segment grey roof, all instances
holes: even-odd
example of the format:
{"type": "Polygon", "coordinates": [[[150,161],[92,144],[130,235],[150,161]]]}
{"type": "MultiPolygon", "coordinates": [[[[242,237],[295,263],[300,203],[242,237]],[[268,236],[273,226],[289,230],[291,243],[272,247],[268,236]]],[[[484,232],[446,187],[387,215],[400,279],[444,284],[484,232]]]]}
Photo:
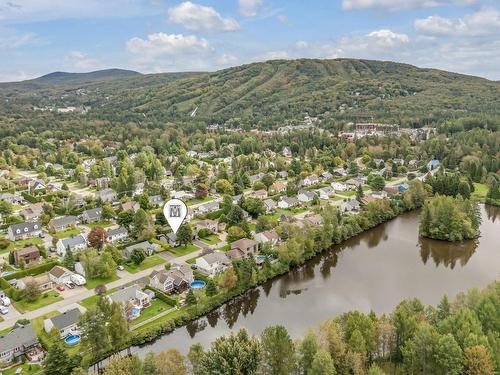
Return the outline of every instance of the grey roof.
{"type": "Polygon", "coordinates": [[[27,228],[28,230],[27,234],[28,233],[40,230],[42,229],[41,223],[37,221],[38,222],[27,222],[16,224],[11,225],[10,227],[14,234],[16,234],[17,229],[21,230],[22,233],[27,233],[23,231],[27,228]]]}
{"type": "Polygon", "coordinates": [[[11,331],[5,335],[0,337],[0,353],[6,352],[14,348],[24,346],[31,346],[39,341],[33,329],[31,323],[26,325],[20,325],[16,327],[11,331]]]}
{"type": "Polygon", "coordinates": [[[109,295],[109,297],[112,301],[120,303],[124,303],[132,299],[133,299],[137,298],[138,294],[143,292],[139,290],[137,286],[133,285],[117,291],[109,295]]]}
{"type": "Polygon", "coordinates": [[[315,195],[313,192],[306,190],[300,190],[298,193],[299,195],[302,194],[311,199],[313,199],[315,195]]]}
{"type": "Polygon", "coordinates": [[[132,251],[136,249],[145,249],[143,250],[150,248],[155,249],[159,247],[159,245],[155,244],[153,244],[147,241],[145,241],[126,247],[127,252],[128,251],[132,251]]]}
{"type": "Polygon", "coordinates": [[[74,308],[72,309],[67,311],[50,319],[55,328],[62,329],[68,327],[74,324],[78,323],[81,313],[79,309],[78,308],[74,308]]]}
{"type": "Polygon", "coordinates": [[[119,226],[121,227],[119,227],[112,229],[108,229],[107,234],[107,236],[112,236],[120,234],[128,234],[126,228],[119,226]]]}
{"type": "Polygon", "coordinates": [[[62,244],[64,247],[65,248],[74,248],[74,247],[79,245],[86,244],[86,242],[85,238],[81,235],[75,235],[77,236],[70,237],[63,239],[61,239],[62,244]]]}
{"type": "Polygon", "coordinates": [[[299,202],[297,198],[293,197],[283,197],[282,200],[283,201],[290,205],[298,204],[298,202],[299,202]]]}
{"type": "Polygon", "coordinates": [[[55,218],[51,220],[49,224],[54,227],[56,227],[68,225],[72,225],[76,223],[77,219],[75,216],[63,216],[61,217],[55,218]]]}
{"type": "Polygon", "coordinates": [[[220,252],[218,251],[206,255],[202,257],[207,263],[211,265],[212,264],[218,262],[225,264],[229,264],[231,263],[229,259],[224,252],[220,252]]]}
{"type": "Polygon", "coordinates": [[[97,218],[101,216],[102,214],[102,208],[98,207],[96,208],[94,208],[86,210],[83,213],[83,215],[85,215],[89,218],[97,218]]]}

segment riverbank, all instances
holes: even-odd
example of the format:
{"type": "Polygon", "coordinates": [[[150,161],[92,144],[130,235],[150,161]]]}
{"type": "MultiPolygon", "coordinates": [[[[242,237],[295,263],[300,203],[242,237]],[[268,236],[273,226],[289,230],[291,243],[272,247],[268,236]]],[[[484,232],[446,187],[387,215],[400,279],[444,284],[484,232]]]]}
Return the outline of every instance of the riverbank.
{"type": "MultiPolygon", "coordinates": [[[[334,245],[338,245],[354,237],[379,225],[395,218],[399,215],[419,207],[407,202],[412,202],[408,192],[405,200],[397,201],[390,201],[382,200],[369,203],[362,211],[355,215],[349,215],[340,222],[336,222],[337,218],[336,214],[326,219],[323,226],[319,228],[307,228],[308,232],[303,234],[308,243],[302,244],[304,251],[298,259],[285,263],[280,260],[269,267],[258,268],[254,266],[253,276],[245,283],[239,283],[233,288],[229,290],[219,289],[218,293],[212,297],[200,298],[197,304],[185,307],[150,323],[132,332],[132,336],[120,351],[132,346],[139,346],[151,342],[181,326],[198,319],[232,300],[269,281],[288,273],[295,268],[303,265],[318,254],[330,250],[334,245]]],[[[107,353],[94,361],[94,363],[114,353],[107,353]]]]}

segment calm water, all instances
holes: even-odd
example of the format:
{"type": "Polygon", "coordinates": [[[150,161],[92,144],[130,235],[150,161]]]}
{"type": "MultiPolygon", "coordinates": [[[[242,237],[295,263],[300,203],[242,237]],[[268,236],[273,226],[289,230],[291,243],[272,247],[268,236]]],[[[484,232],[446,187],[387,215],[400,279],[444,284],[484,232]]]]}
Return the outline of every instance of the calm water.
{"type": "Polygon", "coordinates": [[[225,305],[207,316],[178,329],[149,345],[132,350],[142,355],[150,351],[156,352],[175,347],[185,354],[191,345],[197,342],[207,346],[218,337],[245,326],[252,334],[258,334],[269,325],[284,324],[292,336],[300,336],[309,328],[349,310],[356,309],[367,312],[371,309],[378,313],[390,312],[403,298],[416,297],[426,304],[436,304],[444,293],[452,296],[471,287],[482,287],[500,277],[500,208],[486,207],[482,210],[483,220],[480,239],[456,245],[433,240],[420,240],[418,236],[418,216],[416,212],[403,215],[392,221],[367,232],[313,259],[303,267],[251,291],[244,296],[225,305]]]}

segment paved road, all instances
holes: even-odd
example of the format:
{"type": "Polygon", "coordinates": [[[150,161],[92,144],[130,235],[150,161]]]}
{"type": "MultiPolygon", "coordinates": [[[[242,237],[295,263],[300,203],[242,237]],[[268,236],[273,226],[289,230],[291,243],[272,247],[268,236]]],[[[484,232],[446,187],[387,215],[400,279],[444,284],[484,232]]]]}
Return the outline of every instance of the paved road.
{"type": "MultiPolygon", "coordinates": [[[[95,295],[94,289],[88,290],[83,287],[78,287],[78,291],[63,300],[46,306],[39,309],[22,314],[22,318],[31,320],[53,311],[58,311],[63,312],[75,307],[84,308],[77,304],[82,300],[95,295]]],[[[151,268],[132,274],[125,271],[118,271],[119,279],[106,285],[107,289],[119,288],[124,286],[137,280],[150,275],[153,270],[159,271],[164,269],[164,263],[151,268]]],[[[192,258],[200,255],[202,250],[201,249],[182,256],[171,259],[171,263],[182,263],[192,258]]],[[[19,316],[10,316],[0,323],[0,330],[10,327],[12,327],[19,318],[19,316]]]]}

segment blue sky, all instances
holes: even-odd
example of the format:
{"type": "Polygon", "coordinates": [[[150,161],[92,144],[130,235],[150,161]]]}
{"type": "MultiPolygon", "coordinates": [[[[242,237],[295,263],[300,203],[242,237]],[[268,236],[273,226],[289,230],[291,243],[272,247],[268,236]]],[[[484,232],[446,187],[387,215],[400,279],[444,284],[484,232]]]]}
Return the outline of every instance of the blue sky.
{"type": "Polygon", "coordinates": [[[211,0],[182,1],[160,0],[0,0],[0,81],[27,79],[54,71],[80,72],[115,67],[131,69],[146,73],[157,72],[204,70],[215,70],[240,64],[278,58],[290,59],[303,57],[322,58],[350,57],[389,60],[408,63],[423,67],[432,67],[500,80],[500,0],[211,0]]]}

